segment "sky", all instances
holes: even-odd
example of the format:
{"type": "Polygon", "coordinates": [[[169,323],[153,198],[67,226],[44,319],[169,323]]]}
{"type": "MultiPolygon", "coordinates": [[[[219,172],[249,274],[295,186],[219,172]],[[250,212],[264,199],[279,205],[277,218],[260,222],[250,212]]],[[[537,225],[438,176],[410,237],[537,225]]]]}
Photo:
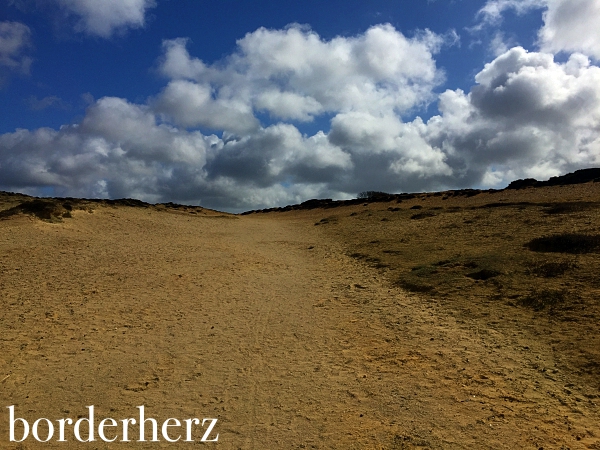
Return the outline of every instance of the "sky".
{"type": "Polygon", "coordinates": [[[600,0],[305,0],[301,1],[177,0],[0,0],[0,190],[43,196],[102,198],[135,198],[154,203],[171,201],[234,212],[297,203],[313,198],[349,199],[366,190],[394,193],[469,188],[502,188],[516,178],[544,179],[583,168],[600,166],[600,0]]]}

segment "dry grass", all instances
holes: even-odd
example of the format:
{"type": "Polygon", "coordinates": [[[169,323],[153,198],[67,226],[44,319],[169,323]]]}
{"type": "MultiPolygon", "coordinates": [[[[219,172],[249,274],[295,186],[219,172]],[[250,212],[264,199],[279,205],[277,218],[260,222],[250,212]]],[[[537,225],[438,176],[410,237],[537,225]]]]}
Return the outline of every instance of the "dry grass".
{"type": "Polygon", "coordinates": [[[591,201],[569,203],[560,198],[555,203],[549,202],[547,196],[538,199],[541,189],[510,193],[502,192],[442,200],[439,195],[424,195],[411,201],[404,202],[401,208],[384,204],[365,207],[341,208],[318,223],[333,233],[347,245],[349,254],[370,264],[385,268],[389,276],[406,289],[418,292],[430,292],[439,298],[451,297],[459,292],[464,296],[474,295],[485,298],[501,298],[507,301],[526,297],[541,284],[548,288],[570,285],[569,293],[585,285],[596,288],[600,285],[593,277],[600,259],[592,255],[600,249],[600,210],[599,203],[591,201]],[[565,257],[570,255],[580,255],[579,263],[565,257]],[[512,200],[504,197],[511,195],[522,198],[512,200]],[[569,232],[577,228],[577,233],[569,232]]]}
{"type": "Polygon", "coordinates": [[[328,210],[330,222],[320,229],[346,246],[348,254],[369,265],[380,269],[392,283],[425,299],[456,311],[466,320],[484,327],[491,316],[505,317],[497,324],[518,333],[512,320],[526,321],[540,336],[552,332],[555,347],[563,349],[583,374],[591,367],[600,367],[600,343],[597,332],[597,324],[600,320],[600,197],[600,183],[589,183],[585,185],[528,189],[518,191],[476,192],[472,195],[421,194],[398,205],[391,202],[357,206],[328,210]],[[554,325],[537,325],[536,316],[553,321],[554,325]],[[578,341],[580,335],[590,336],[585,342],[578,341]]]}

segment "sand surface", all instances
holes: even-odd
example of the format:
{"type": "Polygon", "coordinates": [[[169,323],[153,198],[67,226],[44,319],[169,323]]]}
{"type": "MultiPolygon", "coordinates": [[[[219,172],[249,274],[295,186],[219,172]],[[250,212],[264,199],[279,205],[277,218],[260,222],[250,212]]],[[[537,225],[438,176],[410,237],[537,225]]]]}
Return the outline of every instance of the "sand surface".
{"type": "Polygon", "coordinates": [[[221,449],[288,449],[303,448],[364,449],[455,448],[600,449],[600,398],[592,391],[570,395],[569,381],[556,365],[551,349],[535,342],[524,342],[521,333],[470,324],[417,295],[396,288],[380,272],[348,256],[341,245],[300,215],[208,216],[140,208],[102,206],[92,212],[74,211],[72,219],[51,224],[23,215],[0,221],[0,448],[189,448],[192,443],[77,443],[69,432],[66,443],[37,444],[31,437],[19,445],[8,442],[8,405],[15,405],[17,415],[32,422],[38,418],[84,417],[89,405],[95,405],[97,418],[136,418],[139,405],[161,422],[168,418],[217,418],[218,443],[200,444],[221,449]]]}

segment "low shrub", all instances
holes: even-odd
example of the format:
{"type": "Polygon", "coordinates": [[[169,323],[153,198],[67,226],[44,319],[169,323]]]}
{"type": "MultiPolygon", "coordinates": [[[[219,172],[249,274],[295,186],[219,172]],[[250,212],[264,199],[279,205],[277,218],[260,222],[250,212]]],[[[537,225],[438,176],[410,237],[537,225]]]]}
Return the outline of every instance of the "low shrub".
{"type": "Polygon", "coordinates": [[[574,233],[565,233],[545,237],[535,238],[524,245],[532,251],[539,252],[546,252],[565,253],[576,254],[591,253],[600,251],[600,235],[590,235],[574,233]]]}

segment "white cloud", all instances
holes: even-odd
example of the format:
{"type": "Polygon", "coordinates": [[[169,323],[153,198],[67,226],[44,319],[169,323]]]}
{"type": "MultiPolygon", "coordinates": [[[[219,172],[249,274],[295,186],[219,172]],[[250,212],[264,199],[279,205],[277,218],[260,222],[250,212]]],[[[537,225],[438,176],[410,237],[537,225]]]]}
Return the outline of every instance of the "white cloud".
{"type": "Polygon", "coordinates": [[[211,65],[189,55],[185,40],[166,41],[159,69],[168,79],[163,90],[145,104],[133,104],[124,99],[107,97],[91,102],[82,122],[59,129],[20,130],[0,136],[0,188],[43,192],[45,186],[55,187],[57,195],[135,197],[150,201],[197,202],[209,207],[239,210],[300,202],[312,197],[349,197],[365,189],[398,192],[487,185],[499,188],[515,178],[532,177],[541,178],[600,164],[600,68],[579,52],[563,63],[556,62],[552,54],[513,48],[499,55],[478,73],[471,91],[449,90],[438,96],[440,114],[425,122],[418,117],[406,122],[405,116],[435,98],[433,91],[443,77],[432,58],[443,39],[425,31],[410,40],[389,25],[380,25],[354,37],[340,37],[326,41],[307,29],[295,25],[282,30],[260,29],[241,38],[234,54],[211,65]],[[309,135],[302,134],[302,122],[316,120],[321,124],[330,119],[329,128],[309,135]],[[265,112],[274,120],[268,124],[259,123],[265,112]]]}
{"type": "MultiPolygon", "coordinates": [[[[410,40],[389,25],[380,25],[371,28],[361,35],[346,38],[340,37],[325,41],[312,31],[296,24],[282,30],[270,30],[261,28],[239,40],[237,51],[224,61],[208,66],[199,59],[191,57],[185,48],[186,40],[180,39],[168,41],[164,44],[165,53],[160,68],[163,74],[174,80],[186,80],[188,93],[184,94],[197,99],[202,90],[202,103],[207,102],[206,93],[210,92],[213,101],[229,104],[234,101],[236,109],[246,112],[256,109],[266,111],[275,118],[308,121],[321,114],[359,110],[377,113],[383,110],[402,113],[433,100],[432,89],[443,81],[443,74],[436,68],[432,53],[437,52],[445,39],[430,32],[423,32],[410,40]],[[195,88],[192,82],[202,87],[195,88]]],[[[192,115],[197,121],[197,110],[193,108],[185,116],[192,115]]],[[[192,121],[181,116],[177,118],[184,123],[192,121]]],[[[158,98],[159,105],[168,100],[158,98]]]]}
{"type": "Polygon", "coordinates": [[[121,98],[107,97],[99,100],[88,108],[85,118],[79,124],[64,126],[59,130],[44,128],[33,131],[23,130],[0,135],[0,178],[3,187],[35,193],[48,186],[54,187],[57,195],[96,197],[135,197],[150,201],[176,200],[226,208],[246,208],[250,205],[268,206],[271,200],[289,202],[301,197],[301,192],[326,192],[328,182],[336,175],[352,168],[351,157],[329,143],[324,132],[310,137],[303,136],[292,124],[277,124],[240,137],[224,134],[223,138],[194,131],[189,132],[158,121],[148,106],[132,104],[121,98]]]}
{"type": "Polygon", "coordinates": [[[187,172],[200,171],[205,164],[207,149],[218,139],[213,136],[204,136],[198,132],[186,132],[155,121],[155,117],[145,107],[131,104],[122,99],[114,98],[103,98],[89,108],[86,116],[80,124],[64,126],[58,131],[45,128],[33,131],[21,130],[0,136],[0,178],[5,186],[40,188],[44,186],[53,186],[62,194],[87,196],[106,195],[114,197],[135,196],[147,199],[158,199],[164,192],[164,184],[168,184],[179,169],[187,172]],[[96,192],[99,185],[105,187],[101,193],[96,192]]]}
{"type": "Polygon", "coordinates": [[[17,73],[28,74],[32,63],[32,59],[24,53],[31,45],[31,30],[25,25],[18,22],[6,22],[0,22],[0,86],[3,80],[8,76],[8,73],[17,73]]]}
{"type": "Polygon", "coordinates": [[[504,13],[509,10],[513,10],[517,15],[522,15],[532,10],[545,8],[549,0],[488,0],[484,6],[478,11],[477,17],[480,18],[481,22],[475,29],[479,29],[485,25],[496,24],[502,21],[504,13]]]}
{"type": "Polygon", "coordinates": [[[322,105],[312,97],[307,96],[303,96],[293,92],[283,92],[277,89],[269,89],[257,94],[255,105],[258,110],[265,110],[270,112],[273,117],[285,120],[296,120],[302,122],[307,122],[312,121],[315,115],[319,115],[323,109],[322,105]]]}
{"type": "Polygon", "coordinates": [[[506,36],[501,31],[497,31],[491,41],[488,48],[490,53],[495,57],[497,57],[506,52],[513,46],[509,39],[507,42],[506,36]]]}
{"type": "Polygon", "coordinates": [[[289,124],[278,124],[262,129],[256,133],[239,139],[225,140],[206,167],[211,178],[225,177],[245,182],[253,186],[267,187],[279,183],[291,182],[298,183],[314,182],[325,183],[335,178],[336,174],[353,167],[350,155],[345,153],[339,148],[329,143],[325,134],[321,132],[311,137],[302,136],[294,126],[289,124]]]}
{"type": "Polygon", "coordinates": [[[244,99],[222,94],[219,98],[213,98],[213,90],[209,84],[200,84],[185,80],[174,80],[169,83],[159,96],[154,105],[155,109],[167,116],[179,125],[186,127],[193,127],[200,126],[217,130],[223,130],[243,133],[258,129],[259,121],[254,117],[252,109],[244,99]]]}
{"type": "Polygon", "coordinates": [[[544,15],[544,25],[539,33],[540,44],[543,51],[554,52],[581,52],[600,60],[600,0],[547,0],[548,8],[544,15]]]}
{"type": "Polygon", "coordinates": [[[500,185],[516,177],[533,177],[542,179],[577,169],[598,165],[600,161],[600,138],[597,132],[600,127],[600,67],[592,66],[586,57],[576,53],[565,63],[557,63],[551,54],[529,52],[516,46],[487,65],[476,77],[477,84],[468,95],[460,91],[448,91],[440,97],[440,116],[433,117],[427,124],[428,142],[444,149],[456,177],[463,177],[465,184],[496,180],[500,185]]]}
{"type": "MultiPolygon", "coordinates": [[[[554,53],[563,52],[571,53],[579,51],[600,61],[600,0],[488,0],[484,6],[478,11],[477,17],[480,21],[472,30],[477,31],[489,26],[498,26],[502,20],[505,12],[511,10],[521,16],[533,10],[544,9],[543,18],[544,24],[538,34],[538,41],[541,51],[554,53]]],[[[492,48],[501,48],[498,34],[496,34],[492,43],[492,48]]]]}
{"type": "Polygon", "coordinates": [[[128,28],[139,28],[144,26],[146,11],[155,6],[155,0],[55,0],[65,11],[76,16],[79,20],[76,24],[76,31],[83,32],[87,34],[108,38],[116,32],[124,30],[128,28]]]}

